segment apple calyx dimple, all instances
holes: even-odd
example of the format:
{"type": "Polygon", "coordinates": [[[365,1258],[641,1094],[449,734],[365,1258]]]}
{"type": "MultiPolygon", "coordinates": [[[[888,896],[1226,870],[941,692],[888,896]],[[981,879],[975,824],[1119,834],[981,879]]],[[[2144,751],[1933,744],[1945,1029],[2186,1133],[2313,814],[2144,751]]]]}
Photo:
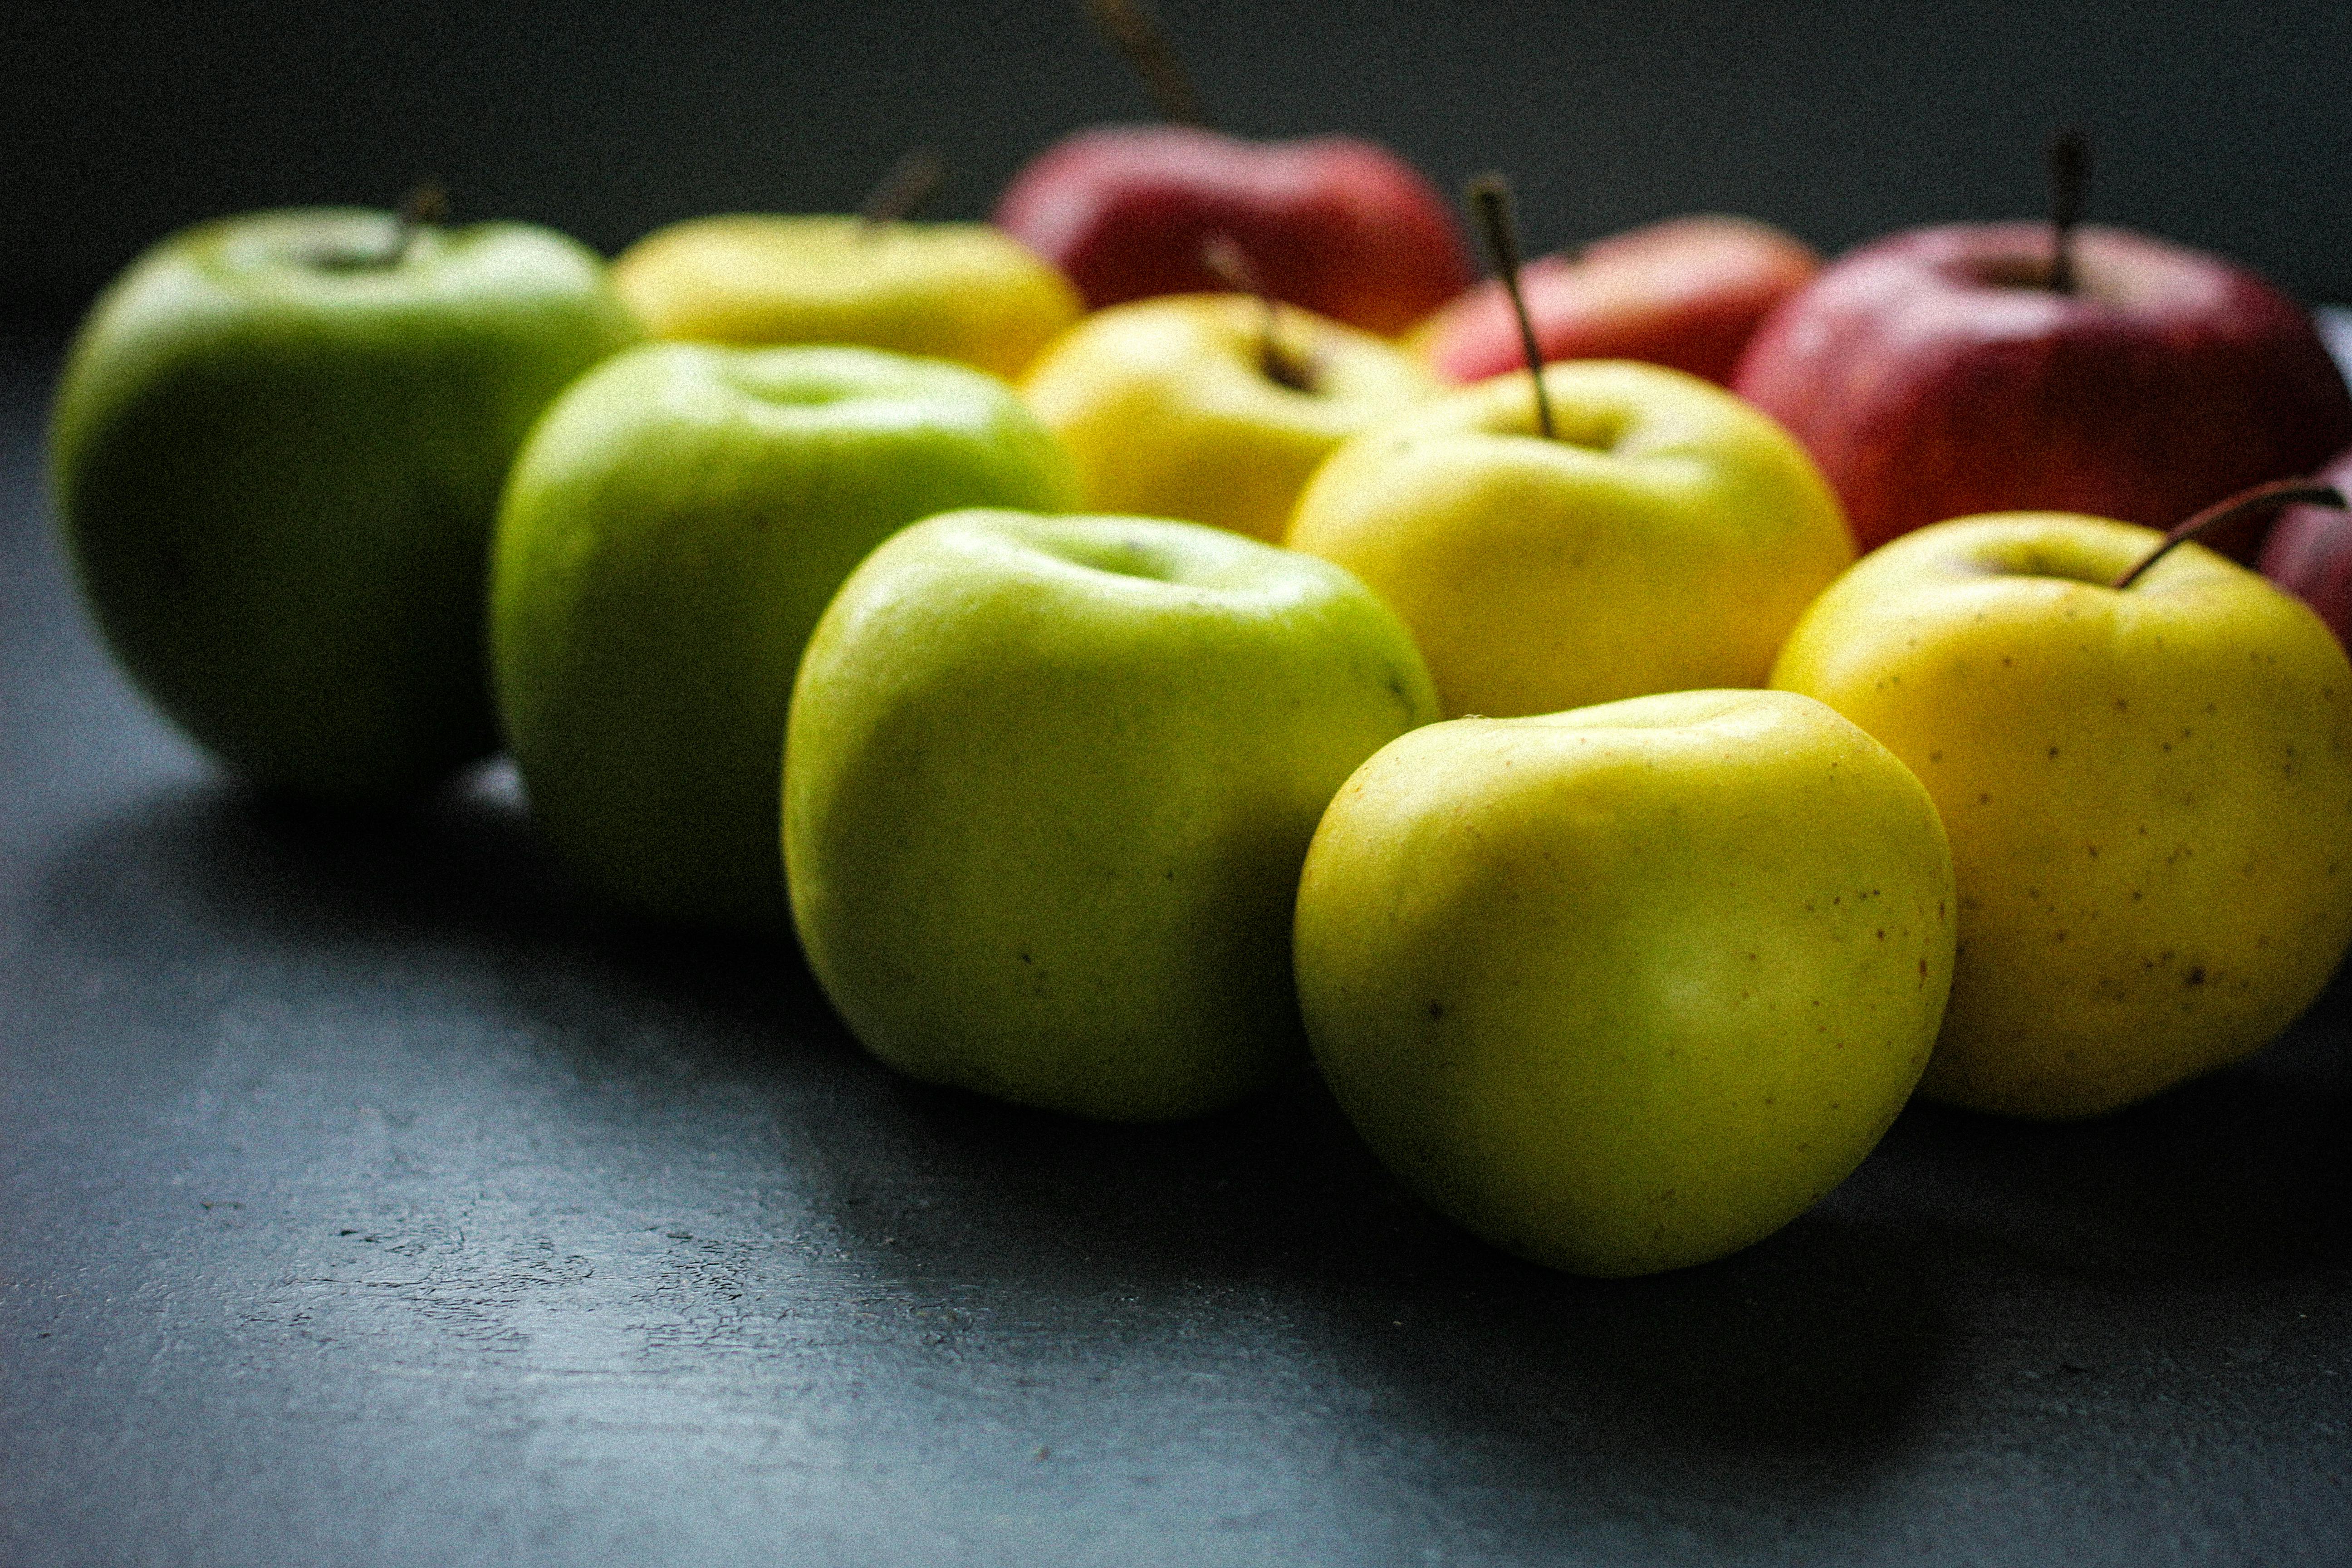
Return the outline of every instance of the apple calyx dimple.
{"type": "Polygon", "coordinates": [[[2298,477],[2257,485],[2204,509],[2168,532],[2161,543],[2113,585],[2119,592],[2128,588],[2176,546],[2224,524],[2259,511],[2276,510],[2294,504],[2314,504],[2339,510],[2347,509],[2346,499],[2335,487],[2298,477]]]}
{"type": "Polygon", "coordinates": [[[1557,438],[1551,407],[1542,377],[1542,355],[1520,284],[1521,263],[1508,181],[1497,171],[1475,176],[1465,189],[1465,200],[1472,210],[1495,271],[1508,297],[1520,335],[1525,363],[1533,385],[1538,430],[1547,439],[1557,438]]]}

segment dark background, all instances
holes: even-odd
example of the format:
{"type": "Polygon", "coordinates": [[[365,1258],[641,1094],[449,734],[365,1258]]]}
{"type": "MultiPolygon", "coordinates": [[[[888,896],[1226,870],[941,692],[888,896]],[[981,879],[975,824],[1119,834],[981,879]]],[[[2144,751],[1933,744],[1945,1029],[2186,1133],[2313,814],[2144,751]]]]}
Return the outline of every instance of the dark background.
{"type": "MultiPolygon", "coordinates": [[[[1730,210],[1769,219],[1831,250],[1902,225],[2039,212],[2042,143],[2059,123],[2084,125],[2095,142],[2092,215],[2240,256],[2308,300],[2352,300],[2352,6],[2336,3],[2015,0],[1909,5],[1848,0],[1650,0],[1643,4],[1460,0],[1162,0],[1213,121],[1253,136],[1349,129],[1389,142],[1448,186],[1489,165],[1515,175],[1532,246],[1548,248],[1685,210],[1730,210]]],[[[389,205],[423,174],[445,181],[463,215],[534,217],[612,251],[663,222],[714,210],[845,210],[910,142],[939,144],[955,164],[940,214],[981,216],[1018,163],[1066,130],[1146,113],[1145,97],[1067,0],[949,4],[723,0],[673,8],[625,0],[201,0],[189,4],[16,0],[0,9],[0,291],[18,313],[71,311],[142,246],[184,222],[249,207],[324,202],[389,205]]]]}
{"type": "MultiPolygon", "coordinates": [[[[910,1087],[861,1056],[789,952],[707,942],[600,920],[550,864],[495,773],[407,823],[353,831],[269,810],[226,784],[128,690],[93,641],[59,563],[39,483],[40,426],[65,322],[140,246],[186,220],[273,203],[390,200],[421,174],[447,180],[466,213],[540,217],[613,249],[658,222],[717,208],[845,207],[908,142],[939,142],[957,162],[945,209],[976,216],[1018,160],[1064,129],[1143,108],[1115,58],[1059,6],[725,5],[677,14],[593,0],[498,8],[383,4],[0,7],[0,1564],[2220,1564],[2326,1568],[2352,1560],[2352,1018],[2346,982],[2257,1061],[2093,1126],[2044,1129],[1915,1107],[1845,1187],[1775,1238],[1723,1263],[1642,1282],[1580,1282],[1503,1259],[1421,1210],[1372,1165],[1312,1079],[1192,1127],[1103,1130],[910,1087]]],[[[1699,206],[1756,213],[1832,249],[1896,224],[2033,210],[2044,136],[2072,120],[2097,138],[2094,214],[2238,253],[2312,299],[2349,300],[2346,6],[1166,4],[1218,118],[1254,133],[1347,127],[1390,140],[1445,182],[1491,163],[1514,173],[1538,247],[1699,206]]]]}

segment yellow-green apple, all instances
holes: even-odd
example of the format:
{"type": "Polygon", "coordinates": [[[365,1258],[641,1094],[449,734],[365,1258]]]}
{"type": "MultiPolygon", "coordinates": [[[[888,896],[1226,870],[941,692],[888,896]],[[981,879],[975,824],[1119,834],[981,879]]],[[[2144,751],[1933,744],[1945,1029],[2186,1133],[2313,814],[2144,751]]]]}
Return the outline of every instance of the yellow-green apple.
{"type": "MultiPolygon", "coordinates": [[[[1811,248],[1784,232],[1749,218],[1705,215],[1671,219],[1599,240],[1576,252],[1539,258],[1523,268],[1519,278],[1542,360],[1630,359],[1667,365],[1719,384],[1727,382],[1748,341],[1767,313],[1819,271],[1821,260],[1811,248]]],[[[1466,384],[1525,367],[1517,324],[1502,286],[1490,280],[1454,299],[1412,331],[1412,344],[1445,381],[1466,384]]]]}
{"type": "Polygon", "coordinates": [[[1819,702],[1779,691],[1697,689],[1511,720],[1460,719],[1419,730],[1388,745],[1351,777],[1327,811],[1305,865],[1297,907],[1295,969],[1313,1053],[1340,1104],[1375,1152],[1430,1204],[1498,1247],[1550,1267],[1612,1277],[1699,1264],[1755,1242],[1791,1220],[1845,1177],[1891,1125],[1927,1063],[1952,974],[1953,864],[1936,810],[1917,781],[1886,749],[1819,702]]]}
{"type": "MultiPolygon", "coordinates": [[[[1730,384],[1788,426],[1812,454],[1843,502],[1859,546],[1866,551],[1928,521],[2021,508],[2079,511],[2163,527],[2258,482],[2307,472],[2352,441],[2352,400],[2305,311],[2258,275],[2218,258],[2121,230],[2084,227],[2073,236],[2073,288],[2051,288],[2053,233],[2045,224],[1950,225],[1891,236],[1843,257],[1773,312],[1752,338],[1730,384]]],[[[2210,542],[2236,559],[2252,560],[2259,527],[2210,542]]]]}
{"type": "Polygon", "coordinates": [[[400,802],[494,748],[496,732],[483,672],[481,614],[488,542],[507,467],[537,414],[573,377],[637,335],[598,257],[551,230],[505,222],[444,229],[365,210],[310,208],[207,222],[160,242],[104,293],[75,340],[57,395],[49,442],[55,499],[69,552],[103,636],[131,676],[163,710],[238,774],[257,784],[348,804],[400,802]]]}
{"type": "Polygon", "coordinates": [[[968,223],[872,222],[856,216],[730,215],[688,220],[656,231],[627,248],[614,264],[615,283],[655,337],[751,344],[841,343],[959,361],[1008,379],[1019,376],[1045,344],[1078,318],[1082,307],[1076,289],[1050,266],[993,226],[968,223]]]}
{"type": "Polygon", "coordinates": [[[849,578],[812,638],[793,700],[785,754],[783,835],[793,917],[812,970],[856,1037],[880,1059],[915,1077],[1085,1117],[1152,1121],[1205,1112],[1258,1087],[1304,1055],[1291,980],[1289,927],[1300,862],[1327,802],[1356,765],[1400,733],[1435,716],[1432,689],[1409,636],[1372,595],[1336,567],[1227,532],[1180,521],[972,510],[931,519],[894,535],[849,578]]]}
{"type": "Polygon", "coordinates": [[[1777,426],[1720,388],[1679,372],[1632,362],[1568,362],[1544,369],[1558,439],[1538,435],[1528,377],[1507,374],[1447,395],[1341,446],[1302,494],[1286,542],[1348,567],[1395,608],[1421,643],[1448,714],[1528,715],[1675,689],[1762,685],[1787,628],[1853,556],[1837,503],[1801,449],[1777,426]]]}
{"type": "Polygon", "coordinates": [[[1339,442],[1436,395],[1437,384],[1411,355],[1387,341],[1299,310],[1281,310],[1269,319],[1260,302],[1236,293],[1156,298],[1095,312],[1049,347],[1021,384],[1024,400],[1073,455],[1084,507],[1096,511],[1169,517],[1223,527],[1269,542],[1280,540],[1303,485],[1339,442]]]}
{"type": "MultiPolygon", "coordinates": [[[[2264,576],[2312,606],[2343,644],[2352,644],[2352,515],[2338,508],[2302,505],[2280,512],[2263,541],[2258,565],[2264,576]]],[[[2342,491],[2352,493],[2352,449],[2346,450],[2325,467],[2316,478],[2342,491]]]]}
{"type": "Polygon", "coordinates": [[[581,878],[626,906],[659,919],[777,933],[788,928],[776,819],[786,706],[798,658],[827,601],[868,550],[906,522],[968,504],[1065,507],[1071,492],[1066,459],[1002,381],[968,367],[860,349],[663,343],[626,352],[581,381],[549,410],[518,458],[499,521],[491,588],[491,654],[500,716],[536,819],[581,878]]]}
{"type": "Polygon", "coordinates": [[[2179,547],[2126,589],[2114,587],[2162,538],[2149,529],[2081,515],[2025,513],[1953,521],[1912,532],[1864,558],[1811,606],[1778,660],[1773,684],[1820,698],[1869,731],[1914,769],[1942,812],[1958,865],[1959,952],[1948,1013],[1921,1092],[1961,1106],[2037,1118],[2090,1117],[2125,1106],[2253,1052],[2315,999],[2352,939],[2352,667],[2318,616],[2257,574],[2193,543],[2179,547]]]}
{"type": "Polygon", "coordinates": [[[1216,236],[1228,236],[1247,254],[1275,298],[1381,335],[1397,334],[1461,292],[1474,279],[1470,261],[1450,205],[1425,178],[1392,153],[1356,137],[1330,135],[1266,144],[1246,142],[1192,125],[1108,125],[1077,132],[1053,145],[1017,174],[995,208],[994,222],[1072,279],[1092,309],[1154,296],[1214,291],[1223,282],[1202,258],[1203,246],[1216,236]]]}

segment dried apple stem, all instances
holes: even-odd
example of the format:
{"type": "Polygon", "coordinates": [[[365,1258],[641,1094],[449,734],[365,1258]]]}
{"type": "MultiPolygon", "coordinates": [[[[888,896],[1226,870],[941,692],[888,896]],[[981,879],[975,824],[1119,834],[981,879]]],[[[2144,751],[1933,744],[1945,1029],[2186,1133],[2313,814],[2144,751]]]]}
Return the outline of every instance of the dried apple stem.
{"type": "Polygon", "coordinates": [[[2293,504],[2314,504],[2336,510],[2347,510],[2347,500],[2336,488],[2305,479],[2288,479],[2255,486],[2201,510],[2168,532],[2161,543],[2114,585],[2117,591],[2126,589],[2178,545],[2219,526],[2259,510],[2275,510],[2293,504]]]}
{"type": "Polygon", "coordinates": [[[1118,47],[1140,79],[1160,117],[1172,124],[1202,125],[1194,88],[1170,36],[1155,16],[1139,0],[1086,0],[1086,10],[1096,26],[1118,47]]]}
{"type": "Polygon", "coordinates": [[[1491,265],[1506,290],[1517,321],[1526,362],[1534,389],[1538,427],[1545,439],[1556,438],[1555,426],[1542,375],[1542,357],[1519,283],[1520,258],[1509,183],[1500,173],[1486,173],[1470,181],[1465,195],[1485,242],[1491,265]]]}
{"type": "Polygon", "coordinates": [[[1279,306],[1244,250],[1229,235],[1214,234],[1202,242],[1202,261],[1232,291],[1255,295],[1261,307],[1260,363],[1263,373],[1271,380],[1294,391],[1313,391],[1311,370],[1285,350],[1279,337],[1279,306]]]}
{"type": "Polygon", "coordinates": [[[945,163],[936,150],[929,147],[915,147],[903,153],[861,203],[857,212],[866,232],[911,216],[938,191],[945,176],[945,163]]]}
{"type": "Polygon", "coordinates": [[[2053,140],[2047,152],[2051,200],[2053,250],[2048,286],[2058,294],[2074,294],[2077,287],[2074,250],[2074,233],[2081,217],[2087,183],[2089,153],[2086,137],[2076,128],[2060,132],[2053,140]]]}

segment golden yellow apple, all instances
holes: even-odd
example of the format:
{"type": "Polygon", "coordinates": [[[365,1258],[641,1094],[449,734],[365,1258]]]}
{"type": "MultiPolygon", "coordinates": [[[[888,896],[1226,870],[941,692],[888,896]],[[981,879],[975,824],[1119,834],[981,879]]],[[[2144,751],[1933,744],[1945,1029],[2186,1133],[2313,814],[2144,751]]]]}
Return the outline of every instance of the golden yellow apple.
{"type": "Polygon", "coordinates": [[[1432,1205],[1499,1247],[1552,1267],[1615,1277],[1696,1264],[1756,1241],[1802,1212],[1863,1160],[1900,1110],[1927,1060],[1950,980],[1953,944],[1951,859],[1935,810],[1918,783],[1885,748],[1822,704],[1783,692],[1713,690],[1664,694],[1552,715],[1440,722],[1394,740],[1356,772],[1327,810],[1307,858],[1296,910],[1296,969],[1308,1038],[1340,1104],[1376,1152],[1432,1205]]]}
{"type": "Polygon", "coordinates": [[[1012,380],[1021,374],[1043,346],[1078,318],[1084,306],[1075,289],[1055,268],[999,229],[983,224],[880,222],[835,216],[726,215],[689,220],[656,231],[632,246],[614,262],[614,284],[654,337],[745,344],[839,343],[954,360],[1012,380]]]}
{"type": "Polygon", "coordinates": [[[1442,398],[1346,443],[1318,473],[1299,502],[1286,543],[1348,567],[1391,605],[1417,637],[1449,714],[1528,715],[1675,689],[1761,686],[1787,629],[1853,557],[1838,503],[1800,447],[1772,422],[1719,388],[1681,372],[1627,361],[1559,363],[1544,370],[1556,437],[1538,433],[1530,380],[1524,373],[1496,377],[1442,398]]]}
{"type": "Polygon", "coordinates": [[[1074,458],[1085,509],[1107,513],[1161,516],[1218,526],[1269,542],[1280,542],[1300,489],[1336,446],[1434,395],[1438,384],[1410,354],[1385,340],[1293,307],[1276,311],[1270,365],[1265,310],[1259,301],[1238,294],[1164,296],[1097,311],[1043,353],[1021,386],[1027,402],[1074,458]]]}
{"type": "Polygon", "coordinates": [[[1898,538],[1864,558],[1811,608],[1779,659],[1773,684],[1820,698],[1874,736],[1916,771],[1942,812],[1958,865],[1959,952],[1948,1013],[1921,1092],[1962,1106],[2043,1119],[2110,1111],[2254,1052],[2315,999],[2352,940],[2352,666],[2316,615],[2254,574],[2196,544],[2179,547],[2125,591],[2110,586],[2158,544],[2155,531],[2076,514],[2024,513],[1945,521],[1898,538]]]}

